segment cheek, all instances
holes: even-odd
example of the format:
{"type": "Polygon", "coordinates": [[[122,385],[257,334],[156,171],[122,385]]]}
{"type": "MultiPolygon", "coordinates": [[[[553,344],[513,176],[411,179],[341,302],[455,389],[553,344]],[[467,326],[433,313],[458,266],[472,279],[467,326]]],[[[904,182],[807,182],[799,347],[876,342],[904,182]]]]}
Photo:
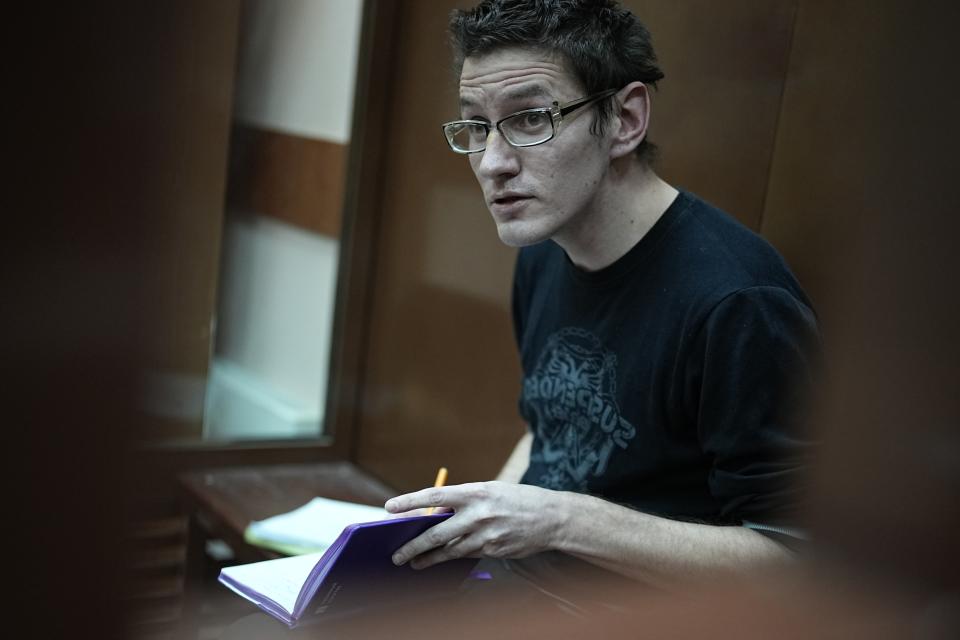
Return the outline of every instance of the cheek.
{"type": "Polygon", "coordinates": [[[572,158],[565,158],[551,165],[547,172],[551,184],[555,192],[564,194],[566,198],[577,198],[593,189],[598,181],[592,170],[591,158],[583,156],[572,155],[572,158]]]}
{"type": "Polygon", "coordinates": [[[479,181],[479,178],[477,174],[480,163],[480,154],[475,154],[468,155],[469,163],[472,171],[479,181]]]}

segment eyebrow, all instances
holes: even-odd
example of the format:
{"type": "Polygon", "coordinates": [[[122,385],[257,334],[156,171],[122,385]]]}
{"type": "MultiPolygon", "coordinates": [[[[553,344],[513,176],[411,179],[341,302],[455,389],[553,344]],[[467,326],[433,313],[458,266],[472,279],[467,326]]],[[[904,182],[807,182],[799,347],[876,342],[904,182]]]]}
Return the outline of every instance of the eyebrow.
{"type": "MultiPolygon", "coordinates": [[[[550,97],[548,90],[544,86],[537,84],[528,84],[512,91],[509,88],[504,92],[503,99],[507,101],[514,101],[538,97],[550,97]]],[[[475,102],[467,97],[461,96],[460,101],[461,108],[472,107],[480,106],[475,102]]]]}

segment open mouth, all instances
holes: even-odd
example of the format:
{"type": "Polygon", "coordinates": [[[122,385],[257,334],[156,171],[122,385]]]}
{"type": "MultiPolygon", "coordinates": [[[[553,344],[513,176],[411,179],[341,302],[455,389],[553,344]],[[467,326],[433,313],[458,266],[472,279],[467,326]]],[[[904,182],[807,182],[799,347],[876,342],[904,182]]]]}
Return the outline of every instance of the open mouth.
{"type": "Polygon", "coordinates": [[[498,198],[494,200],[494,204],[501,205],[508,205],[524,200],[529,199],[529,197],[521,196],[507,196],[509,197],[498,198]]]}

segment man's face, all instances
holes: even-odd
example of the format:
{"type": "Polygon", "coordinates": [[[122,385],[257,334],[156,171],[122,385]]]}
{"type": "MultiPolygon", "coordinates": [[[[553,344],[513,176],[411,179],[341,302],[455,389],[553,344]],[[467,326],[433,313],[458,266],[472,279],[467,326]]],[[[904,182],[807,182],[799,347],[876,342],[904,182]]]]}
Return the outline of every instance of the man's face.
{"type": "MultiPolygon", "coordinates": [[[[600,183],[609,166],[608,144],[606,140],[590,134],[589,129],[595,115],[594,109],[584,108],[567,116],[554,138],[541,145],[519,148],[511,147],[497,131],[490,133],[485,150],[468,156],[503,242],[512,246],[524,246],[552,238],[564,246],[566,238],[581,243],[589,232],[588,212],[596,203],[600,183]]],[[[559,58],[538,50],[518,48],[504,48],[482,56],[465,59],[460,80],[461,118],[482,119],[493,123],[520,110],[550,106],[554,100],[561,104],[584,97],[584,91],[559,58]]]]}

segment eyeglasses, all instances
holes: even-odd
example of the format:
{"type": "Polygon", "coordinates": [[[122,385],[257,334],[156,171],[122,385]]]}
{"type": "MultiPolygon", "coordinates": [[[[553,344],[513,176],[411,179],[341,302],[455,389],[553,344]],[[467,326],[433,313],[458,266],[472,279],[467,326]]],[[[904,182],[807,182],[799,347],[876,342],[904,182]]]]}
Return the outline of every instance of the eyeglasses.
{"type": "Polygon", "coordinates": [[[458,154],[469,154],[484,151],[491,130],[495,127],[507,143],[514,147],[529,147],[545,143],[553,138],[565,116],[584,106],[608,97],[616,93],[617,89],[611,89],[560,105],[556,100],[551,107],[536,108],[523,110],[507,116],[494,124],[481,120],[461,120],[449,122],[442,125],[445,137],[451,149],[458,154]]]}

